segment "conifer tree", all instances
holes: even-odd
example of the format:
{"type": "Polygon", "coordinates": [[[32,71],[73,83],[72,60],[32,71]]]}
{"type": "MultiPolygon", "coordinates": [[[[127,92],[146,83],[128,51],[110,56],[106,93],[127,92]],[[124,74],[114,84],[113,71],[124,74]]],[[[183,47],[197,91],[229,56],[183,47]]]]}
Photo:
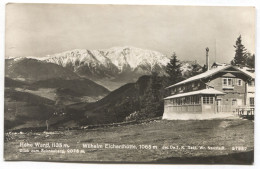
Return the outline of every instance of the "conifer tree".
{"type": "Polygon", "coordinates": [[[234,45],[235,51],[235,56],[233,60],[231,62],[232,66],[233,65],[245,66],[246,64],[246,59],[247,61],[246,54],[246,50],[243,44],[242,43],[242,39],[241,35],[237,38],[236,43],[236,45],[234,45]]]}
{"type": "Polygon", "coordinates": [[[160,102],[161,98],[160,91],[162,84],[157,72],[152,72],[152,74],[150,80],[148,89],[146,91],[142,103],[143,101],[142,105],[143,107],[142,112],[144,115],[145,116],[149,118],[150,117],[155,117],[160,109],[160,102]]]}
{"type": "Polygon", "coordinates": [[[183,80],[183,78],[182,73],[180,67],[181,69],[181,64],[177,58],[176,54],[174,52],[172,56],[172,57],[166,67],[166,72],[169,76],[170,83],[173,84],[177,83],[183,80]]]}

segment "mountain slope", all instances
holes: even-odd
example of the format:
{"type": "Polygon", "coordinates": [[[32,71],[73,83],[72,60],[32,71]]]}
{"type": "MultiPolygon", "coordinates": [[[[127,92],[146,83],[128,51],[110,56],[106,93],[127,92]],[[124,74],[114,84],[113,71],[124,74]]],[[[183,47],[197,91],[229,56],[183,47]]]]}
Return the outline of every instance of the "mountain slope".
{"type": "Polygon", "coordinates": [[[14,80],[10,78],[6,77],[5,78],[5,87],[20,87],[21,88],[27,85],[28,84],[22,81],[14,80]]]}
{"type": "Polygon", "coordinates": [[[38,81],[30,85],[33,88],[54,88],[62,90],[65,92],[70,92],[77,96],[103,96],[108,94],[109,92],[109,90],[102,86],[97,84],[94,82],[90,80],[82,78],[80,79],[69,80],[61,79],[55,78],[57,79],[50,79],[38,81]]]}
{"type": "Polygon", "coordinates": [[[50,117],[55,110],[54,106],[55,102],[48,99],[37,96],[29,93],[23,92],[19,92],[12,89],[5,89],[5,117],[4,115],[5,121],[5,129],[14,128],[19,126],[24,127],[34,127],[43,126],[45,121],[46,120],[50,117]]]}
{"type": "Polygon", "coordinates": [[[26,81],[34,81],[50,79],[55,78],[60,78],[70,80],[79,78],[79,76],[73,72],[64,68],[63,67],[53,63],[49,63],[34,59],[30,58],[17,58],[15,59],[6,59],[5,62],[5,74],[7,77],[21,80],[26,81]]]}
{"type": "Polygon", "coordinates": [[[32,83],[27,83],[11,79],[7,77],[5,79],[5,111],[5,129],[9,129],[32,128],[46,128],[46,120],[48,120],[51,127],[60,127],[62,126],[67,127],[78,126],[78,120],[82,118],[82,113],[68,108],[66,105],[79,102],[90,102],[95,101],[100,99],[109,93],[107,89],[87,79],[76,79],[72,80],[56,79],[50,79],[39,81],[32,83]],[[56,111],[60,112],[60,116],[59,114],[54,115],[56,111]],[[65,124],[68,120],[70,124],[65,124]],[[63,109],[60,111],[61,107],[63,109]]]}
{"type": "MultiPolygon", "coordinates": [[[[146,94],[149,92],[151,85],[151,76],[141,76],[136,83],[129,83],[113,91],[102,99],[94,103],[84,104],[78,104],[70,105],[69,107],[74,110],[84,113],[84,118],[80,119],[80,124],[83,125],[99,124],[110,123],[121,122],[125,120],[127,116],[134,112],[139,111],[144,107],[146,101],[151,98],[146,94]]],[[[163,80],[163,78],[159,77],[160,84],[163,80]]],[[[163,113],[163,108],[162,108],[159,113],[163,113]]],[[[162,89],[164,85],[160,85],[160,89],[162,89]]],[[[159,97],[163,98],[162,96],[159,97]]],[[[154,112],[149,112],[152,113],[154,112]]]]}
{"type": "Polygon", "coordinates": [[[81,113],[74,110],[71,110],[65,106],[62,106],[58,103],[52,100],[41,97],[30,93],[17,91],[13,89],[5,89],[5,103],[4,101],[5,106],[4,113],[5,111],[4,122],[5,130],[11,129],[9,130],[23,129],[28,128],[28,132],[29,131],[37,129],[46,130],[46,124],[47,120],[50,127],[50,129],[61,127],[71,127],[78,126],[77,120],[82,118],[81,113]],[[65,123],[68,122],[70,123],[65,123]]]}

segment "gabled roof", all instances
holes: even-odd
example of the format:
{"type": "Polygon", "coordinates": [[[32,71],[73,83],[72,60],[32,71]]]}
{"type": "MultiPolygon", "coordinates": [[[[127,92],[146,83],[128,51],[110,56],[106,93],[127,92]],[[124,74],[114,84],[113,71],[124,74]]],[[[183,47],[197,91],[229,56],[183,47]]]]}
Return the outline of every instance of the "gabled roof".
{"type": "Polygon", "coordinates": [[[246,71],[251,68],[245,67],[241,68],[236,68],[238,69],[244,73],[245,74],[249,76],[254,79],[255,79],[255,73],[253,73],[249,71],[246,71]]]}
{"type": "Polygon", "coordinates": [[[242,68],[239,68],[235,66],[229,65],[222,65],[224,66],[219,66],[215,68],[209,70],[205,72],[195,76],[189,78],[180,82],[170,86],[166,88],[166,89],[176,86],[190,82],[197,80],[206,78],[211,76],[223,70],[227,69],[231,67],[239,71],[247,76],[249,76],[249,77],[254,79],[255,77],[254,73],[252,73],[242,68]]]}
{"type": "Polygon", "coordinates": [[[214,89],[212,88],[208,88],[210,89],[206,89],[195,91],[184,93],[174,95],[164,98],[165,100],[168,99],[177,98],[181,97],[194,95],[205,94],[220,95],[224,95],[226,94],[222,92],[214,89]]]}
{"type": "Polygon", "coordinates": [[[231,73],[227,73],[222,76],[224,77],[237,77],[231,73]]]}
{"type": "Polygon", "coordinates": [[[206,78],[213,75],[214,74],[215,74],[220,71],[228,68],[232,66],[230,65],[226,65],[228,66],[220,66],[216,68],[212,69],[209,70],[205,72],[198,75],[196,75],[185,80],[175,84],[168,87],[166,88],[170,88],[178,85],[187,83],[193,81],[200,79],[206,78]]]}

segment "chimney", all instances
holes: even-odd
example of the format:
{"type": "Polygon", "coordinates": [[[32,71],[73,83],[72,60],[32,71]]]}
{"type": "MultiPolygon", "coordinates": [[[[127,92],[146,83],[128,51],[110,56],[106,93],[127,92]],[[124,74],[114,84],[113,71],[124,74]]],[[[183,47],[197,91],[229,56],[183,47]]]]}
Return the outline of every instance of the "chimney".
{"type": "Polygon", "coordinates": [[[209,69],[209,58],[208,54],[209,52],[209,48],[207,46],[206,51],[206,60],[207,72],[209,69]]]}

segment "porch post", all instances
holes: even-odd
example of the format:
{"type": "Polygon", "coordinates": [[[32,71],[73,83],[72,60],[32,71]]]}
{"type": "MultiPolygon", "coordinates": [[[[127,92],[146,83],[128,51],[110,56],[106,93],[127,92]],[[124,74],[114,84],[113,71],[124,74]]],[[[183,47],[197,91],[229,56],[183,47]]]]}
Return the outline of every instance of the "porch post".
{"type": "Polygon", "coordinates": [[[200,103],[201,101],[200,105],[201,103],[201,112],[204,113],[203,108],[203,95],[199,95],[199,96],[201,100],[200,103]]]}

